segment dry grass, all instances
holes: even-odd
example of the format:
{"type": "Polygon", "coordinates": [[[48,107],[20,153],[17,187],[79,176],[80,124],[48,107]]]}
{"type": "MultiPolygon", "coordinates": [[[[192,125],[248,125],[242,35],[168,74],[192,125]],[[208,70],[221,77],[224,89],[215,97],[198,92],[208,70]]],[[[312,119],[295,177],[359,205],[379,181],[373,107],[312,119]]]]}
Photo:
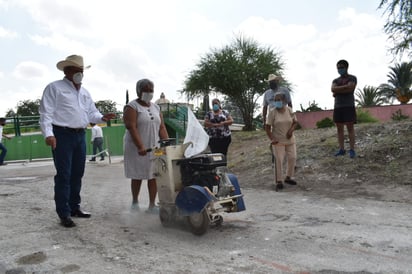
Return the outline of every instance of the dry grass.
{"type": "MultiPolygon", "coordinates": [[[[349,195],[355,193],[357,188],[360,193],[368,193],[367,189],[359,190],[361,188],[403,185],[412,191],[412,120],[399,122],[364,124],[355,125],[357,158],[351,160],[348,156],[338,157],[333,156],[337,149],[336,128],[300,130],[296,131],[298,158],[296,174],[300,189],[307,190],[314,190],[321,193],[331,190],[337,184],[341,190],[347,189],[349,195]]],[[[273,172],[271,168],[271,157],[268,138],[263,130],[253,132],[233,132],[231,145],[229,149],[228,165],[232,172],[238,176],[243,187],[264,188],[270,188],[273,183],[273,172]]]]}

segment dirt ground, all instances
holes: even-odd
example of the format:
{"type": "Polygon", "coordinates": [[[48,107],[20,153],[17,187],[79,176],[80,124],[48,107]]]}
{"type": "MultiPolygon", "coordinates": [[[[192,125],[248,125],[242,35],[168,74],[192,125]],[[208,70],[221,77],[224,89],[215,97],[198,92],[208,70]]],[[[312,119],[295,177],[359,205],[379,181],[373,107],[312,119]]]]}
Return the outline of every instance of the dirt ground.
{"type": "MultiPolygon", "coordinates": [[[[357,157],[351,160],[348,155],[340,157],[333,156],[337,149],[336,128],[300,130],[295,131],[297,143],[297,153],[298,157],[295,177],[301,190],[322,195],[328,197],[338,198],[359,197],[378,200],[410,203],[412,199],[412,120],[400,122],[361,124],[355,126],[356,138],[356,149],[357,157]]],[[[273,185],[273,175],[268,138],[262,130],[251,133],[239,132],[234,132],[229,158],[231,170],[236,174],[241,174],[243,187],[271,189],[273,185]]],[[[345,147],[349,149],[346,128],[345,130],[345,147]]]]}
{"type": "Polygon", "coordinates": [[[61,226],[54,210],[53,191],[53,176],[55,172],[52,161],[10,163],[0,168],[0,274],[51,273],[257,273],[365,274],[412,273],[412,213],[411,209],[412,193],[411,167],[412,161],[412,120],[398,123],[356,125],[356,133],[358,158],[332,156],[336,150],[336,129],[297,130],[298,166],[296,170],[297,186],[288,186],[281,192],[274,192],[269,144],[264,132],[234,132],[228,160],[230,169],[239,178],[246,205],[246,211],[223,215],[224,221],[220,227],[213,227],[203,236],[194,236],[183,222],[169,228],[162,227],[158,216],[145,213],[148,202],[147,188],[143,184],[140,198],[141,210],[137,211],[130,208],[131,197],[129,180],[124,177],[122,157],[113,157],[102,162],[87,163],[82,190],[82,207],[92,213],[91,219],[75,219],[77,227],[68,229],[61,226]]]}

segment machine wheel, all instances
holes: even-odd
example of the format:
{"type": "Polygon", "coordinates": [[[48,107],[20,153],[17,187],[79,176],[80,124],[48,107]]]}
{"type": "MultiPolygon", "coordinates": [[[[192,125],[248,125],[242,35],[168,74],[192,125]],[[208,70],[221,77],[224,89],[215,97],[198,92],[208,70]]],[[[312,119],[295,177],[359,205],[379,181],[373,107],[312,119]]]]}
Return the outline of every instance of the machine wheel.
{"type": "Polygon", "coordinates": [[[192,233],[196,235],[202,235],[207,232],[208,228],[209,228],[210,222],[207,211],[205,209],[201,211],[203,212],[191,214],[187,218],[188,222],[191,228],[192,233]]]}
{"type": "Polygon", "coordinates": [[[164,227],[170,227],[173,221],[173,217],[171,213],[171,212],[164,207],[160,207],[159,212],[159,217],[161,222],[164,227]]]}

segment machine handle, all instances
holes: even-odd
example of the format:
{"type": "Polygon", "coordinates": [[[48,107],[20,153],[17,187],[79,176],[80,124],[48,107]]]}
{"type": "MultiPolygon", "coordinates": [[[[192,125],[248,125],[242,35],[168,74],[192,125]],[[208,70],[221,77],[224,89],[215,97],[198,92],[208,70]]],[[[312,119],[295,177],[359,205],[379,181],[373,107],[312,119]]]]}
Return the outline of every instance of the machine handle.
{"type": "MultiPolygon", "coordinates": [[[[163,139],[159,140],[160,147],[163,147],[173,145],[175,144],[176,138],[166,138],[168,139],[163,139]]],[[[146,152],[150,152],[154,150],[159,149],[159,147],[155,146],[157,147],[154,147],[146,149],[146,152]]]]}

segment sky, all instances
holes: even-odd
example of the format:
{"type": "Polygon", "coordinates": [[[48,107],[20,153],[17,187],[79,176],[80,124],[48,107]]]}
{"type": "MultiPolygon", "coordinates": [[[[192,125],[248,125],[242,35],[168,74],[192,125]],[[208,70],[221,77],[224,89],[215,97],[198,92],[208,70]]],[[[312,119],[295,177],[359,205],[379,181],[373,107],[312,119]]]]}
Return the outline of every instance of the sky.
{"type": "MultiPolygon", "coordinates": [[[[330,90],[332,80],[337,77],[336,62],[341,59],[349,60],[349,73],[357,76],[360,90],[366,85],[377,86],[386,82],[389,69],[396,61],[388,51],[390,44],[383,29],[386,18],[378,7],[380,0],[252,0],[119,0],[115,1],[79,0],[64,1],[52,0],[0,0],[0,116],[4,116],[9,109],[16,110],[18,103],[24,100],[39,100],[47,83],[64,78],[63,73],[56,68],[56,63],[73,54],[83,55],[85,64],[92,67],[84,73],[83,85],[91,94],[94,101],[109,100],[116,102],[117,110],[122,110],[128,89],[130,100],[136,97],[135,86],[138,79],[150,78],[155,84],[154,101],[162,91],[171,102],[187,102],[178,91],[182,89],[186,78],[203,56],[213,49],[219,49],[232,43],[238,35],[255,40],[262,47],[270,47],[280,54],[285,69],[284,76],[292,85],[292,99],[295,111],[307,107],[314,101],[323,109],[333,109],[333,99],[330,90]]],[[[202,100],[197,100],[191,103],[197,104],[202,100]]]]}

